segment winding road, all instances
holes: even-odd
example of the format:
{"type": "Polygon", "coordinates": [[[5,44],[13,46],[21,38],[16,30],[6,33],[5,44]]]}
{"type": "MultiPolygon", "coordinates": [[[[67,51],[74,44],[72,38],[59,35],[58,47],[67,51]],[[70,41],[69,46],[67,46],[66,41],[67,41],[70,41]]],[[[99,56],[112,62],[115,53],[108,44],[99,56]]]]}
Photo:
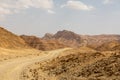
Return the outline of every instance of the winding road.
{"type": "Polygon", "coordinates": [[[33,57],[32,58],[28,57],[23,57],[15,59],[8,60],[0,63],[0,80],[21,80],[21,74],[25,67],[29,66],[30,65],[35,63],[36,62],[46,61],[50,59],[52,59],[58,56],[59,56],[60,53],[68,49],[66,47],[65,49],[53,50],[54,51],[42,52],[46,54],[45,55],[33,57]]]}

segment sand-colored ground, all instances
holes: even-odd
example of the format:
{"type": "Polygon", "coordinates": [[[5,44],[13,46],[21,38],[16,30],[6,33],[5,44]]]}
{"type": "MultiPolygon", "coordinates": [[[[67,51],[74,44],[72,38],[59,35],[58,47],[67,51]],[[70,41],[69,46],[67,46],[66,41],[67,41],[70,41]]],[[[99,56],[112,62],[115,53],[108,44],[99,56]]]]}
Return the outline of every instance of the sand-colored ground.
{"type": "Polygon", "coordinates": [[[34,49],[30,48],[32,49],[12,49],[0,48],[0,62],[10,59],[22,57],[33,55],[37,55],[35,56],[40,55],[41,55],[41,51],[34,49]]]}
{"type": "Polygon", "coordinates": [[[3,56],[7,55],[6,59],[1,61],[0,64],[0,80],[22,80],[21,77],[21,75],[24,69],[28,66],[35,63],[36,62],[46,61],[53,58],[57,57],[59,54],[65,50],[67,49],[62,49],[50,51],[41,52],[40,50],[40,52],[35,50],[14,50],[0,49],[1,53],[1,56],[3,56]],[[16,57],[8,58],[10,57],[8,56],[12,57],[10,56],[13,55],[15,56],[16,54],[16,57]],[[22,53],[22,55],[24,54],[24,56],[21,56],[22,53]],[[27,54],[26,56],[25,54],[26,52],[27,54]],[[9,56],[8,54],[9,52],[9,56]],[[11,55],[10,54],[11,52],[11,55]]]}
{"type": "Polygon", "coordinates": [[[103,52],[95,51],[91,49],[85,48],[86,47],[78,49],[73,49],[67,50],[62,52],[58,57],[51,60],[46,61],[42,62],[40,62],[33,64],[26,68],[25,68],[23,73],[22,74],[23,79],[21,80],[120,80],[120,52],[118,51],[107,51],[103,52]],[[83,50],[85,49],[85,51],[83,50]]]}

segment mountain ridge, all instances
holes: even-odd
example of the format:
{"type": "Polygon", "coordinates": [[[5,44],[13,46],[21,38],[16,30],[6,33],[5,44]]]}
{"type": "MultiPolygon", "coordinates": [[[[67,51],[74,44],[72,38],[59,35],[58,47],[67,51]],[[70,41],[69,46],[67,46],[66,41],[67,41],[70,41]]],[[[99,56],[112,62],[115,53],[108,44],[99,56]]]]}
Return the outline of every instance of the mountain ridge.
{"type": "MultiPolygon", "coordinates": [[[[62,31],[58,31],[57,33],[53,34],[54,35],[50,38],[48,39],[56,39],[64,43],[65,44],[67,44],[67,46],[74,47],[88,46],[94,48],[95,48],[102,45],[102,44],[113,41],[120,41],[120,35],[108,34],[94,35],[83,35],[77,34],[71,31],[64,30],[62,31]]],[[[43,36],[45,37],[43,39],[46,37],[47,38],[47,36],[43,36]]]]}
{"type": "Polygon", "coordinates": [[[0,47],[7,48],[25,48],[26,47],[27,48],[28,47],[26,43],[25,43],[23,39],[11,32],[1,27],[0,28],[0,47]]]}
{"type": "Polygon", "coordinates": [[[46,51],[47,50],[52,50],[66,47],[66,46],[57,40],[47,40],[34,36],[21,35],[20,37],[30,46],[37,49],[46,51]]]}
{"type": "MultiPolygon", "coordinates": [[[[115,47],[117,49],[119,49],[120,39],[120,35],[109,35],[105,34],[99,35],[83,35],[77,34],[71,31],[65,30],[56,32],[55,34],[46,33],[44,37],[40,38],[35,36],[30,36],[24,35],[18,36],[7,30],[1,27],[0,28],[0,47],[7,48],[25,48],[27,46],[41,50],[50,50],[62,48],[67,47],[75,48],[79,48],[83,46],[85,46],[93,49],[100,50],[109,50],[112,48],[105,48],[110,46],[105,44],[109,43],[107,44],[112,44],[113,40],[114,41],[116,42],[115,47]]],[[[113,48],[114,50],[114,47],[113,48]]]]}

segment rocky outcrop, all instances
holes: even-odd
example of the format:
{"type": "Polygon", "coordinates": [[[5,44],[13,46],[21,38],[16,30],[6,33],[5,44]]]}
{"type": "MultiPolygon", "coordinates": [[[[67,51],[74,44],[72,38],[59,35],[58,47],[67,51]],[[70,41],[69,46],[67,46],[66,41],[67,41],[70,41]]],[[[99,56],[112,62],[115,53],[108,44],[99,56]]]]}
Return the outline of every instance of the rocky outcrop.
{"type": "Polygon", "coordinates": [[[31,78],[36,79],[51,80],[55,79],[56,80],[119,80],[120,78],[120,52],[107,53],[105,54],[109,54],[109,56],[104,54],[104,53],[96,51],[97,52],[90,52],[82,53],[78,50],[74,50],[74,48],[72,52],[72,50],[66,52],[65,50],[64,54],[65,54],[73,52],[72,54],[64,55],[65,56],[60,56],[52,60],[44,62],[38,62],[34,64],[34,66],[30,65],[32,66],[28,69],[29,74],[25,73],[24,73],[27,77],[28,75],[28,80],[31,75],[35,75],[31,78]],[[41,75],[43,72],[45,76],[41,75]]]}

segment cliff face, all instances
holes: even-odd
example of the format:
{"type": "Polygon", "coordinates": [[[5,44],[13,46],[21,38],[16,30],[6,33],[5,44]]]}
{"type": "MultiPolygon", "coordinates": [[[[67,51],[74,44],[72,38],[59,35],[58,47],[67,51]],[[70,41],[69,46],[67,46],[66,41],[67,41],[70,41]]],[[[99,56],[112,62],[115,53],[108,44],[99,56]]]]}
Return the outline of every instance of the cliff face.
{"type": "Polygon", "coordinates": [[[27,47],[27,46],[23,39],[22,39],[18,36],[12,33],[1,27],[0,28],[0,47],[5,48],[23,48],[27,47]]]}

